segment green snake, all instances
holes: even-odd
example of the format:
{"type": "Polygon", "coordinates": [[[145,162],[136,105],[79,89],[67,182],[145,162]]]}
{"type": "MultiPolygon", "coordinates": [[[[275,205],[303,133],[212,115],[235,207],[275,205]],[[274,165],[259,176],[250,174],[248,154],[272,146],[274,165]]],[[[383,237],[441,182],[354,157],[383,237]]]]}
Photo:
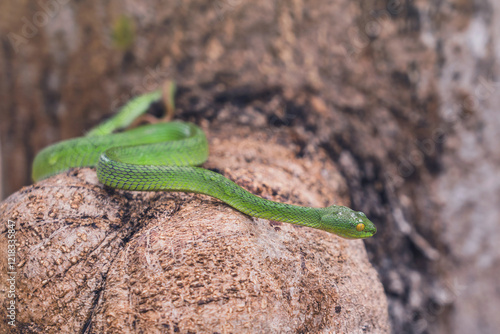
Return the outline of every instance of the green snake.
{"type": "Polygon", "coordinates": [[[326,231],[348,239],[367,238],[376,234],[376,226],[361,212],[354,211],[347,207],[334,205],[324,208],[305,207],[276,202],[261,198],[242,188],[219,173],[198,167],[208,159],[208,143],[204,132],[194,124],[176,121],[139,126],[127,131],[112,133],[117,130],[124,129],[131,125],[136,118],[147,111],[151,103],[161,99],[161,91],[155,91],[132,99],[113,117],[97,126],[83,137],[63,141],[43,149],[35,158],[33,165],[33,179],[37,181],[75,167],[96,167],[99,181],[109,187],[134,191],[176,191],[198,193],[215,197],[241,212],[254,217],[306,226],[326,231]]]}

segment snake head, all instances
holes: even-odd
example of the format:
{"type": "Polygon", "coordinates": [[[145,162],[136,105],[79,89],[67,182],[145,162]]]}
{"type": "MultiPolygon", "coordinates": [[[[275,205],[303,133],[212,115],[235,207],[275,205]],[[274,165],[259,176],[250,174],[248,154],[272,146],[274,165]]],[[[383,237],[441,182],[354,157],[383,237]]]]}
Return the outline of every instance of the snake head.
{"type": "Polygon", "coordinates": [[[363,212],[353,210],[347,207],[335,205],[322,209],[320,214],[321,218],[321,229],[336,234],[341,237],[351,239],[367,238],[373,236],[377,231],[375,226],[366,216],[363,212]]]}

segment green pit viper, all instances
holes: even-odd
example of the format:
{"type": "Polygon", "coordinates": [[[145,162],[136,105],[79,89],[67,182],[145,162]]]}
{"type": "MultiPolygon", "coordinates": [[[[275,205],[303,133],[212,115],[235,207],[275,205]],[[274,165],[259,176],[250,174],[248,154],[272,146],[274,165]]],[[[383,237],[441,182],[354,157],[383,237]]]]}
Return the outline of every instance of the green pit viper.
{"type": "Polygon", "coordinates": [[[276,202],[261,198],[247,191],[220,174],[197,166],[203,164],[208,157],[208,143],[203,130],[191,123],[177,121],[140,126],[127,131],[114,133],[115,131],[129,127],[135,119],[147,111],[151,103],[161,99],[161,91],[155,91],[132,99],[113,117],[92,129],[86,136],[57,143],[42,150],[35,158],[33,165],[33,179],[37,181],[75,167],[96,167],[99,181],[110,187],[134,191],[176,191],[198,193],[215,197],[241,212],[250,216],[311,227],[333,233],[344,238],[353,239],[372,237],[376,232],[376,226],[361,212],[354,211],[347,207],[334,205],[324,208],[304,207],[276,202]]]}

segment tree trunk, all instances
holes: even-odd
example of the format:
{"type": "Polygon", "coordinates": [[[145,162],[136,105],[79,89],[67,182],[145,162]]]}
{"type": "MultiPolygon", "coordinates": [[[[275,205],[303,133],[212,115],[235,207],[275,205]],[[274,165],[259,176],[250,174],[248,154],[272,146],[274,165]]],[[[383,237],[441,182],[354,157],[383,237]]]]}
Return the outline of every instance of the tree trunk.
{"type": "MultiPolygon", "coordinates": [[[[376,272],[369,263],[362,241],[348,241],[319,230],[247,217],[211,197],[190,194],[136,193],[105,189],[98,182],[94,171],[86,169],[71,171],[23,189],[2,203],[0,219],[15,221],[16,240],[21,244],[15,256],[23,262],[16,267],[16,285],[17,329],[43,333],[164,332],[171,333],[255,332],[264,333],[301,332],[321,333],[389,332],[386,298],[376,272]]],[[[322,150],[317,152],[315,160],[297,158],[298,148],[284,131],[268,134],[248,129],[225,126],[212,134],[212,157],[205,167],[218,169],[260,196],[293,204],[316,206],[345,203],[345,186],[341,177],[322,150]]],[[[0,270],[9,272],[6,259],[2,257],[0,270]]],[[[8,240],[3,232],[0,246],[6,249],[8,240]]],[[[0,302],[7,307],[11,299],[2,295],[0,302]]],[[[5,332],[11,327],[2,321],[0,331],[5,332]]]]}
{"type": "Polygon", "coordinates": [[[381,277],[388,299],[392,332],[495,333],[500,326],[498,290],[500,250],[496,246],[500,196],[498,135],[499,75],[499,3],[493,0],[433,1],[244,1],[185,1],[166,4],[162,1],[82,1],[53,0],[45,2],[1,2],[0,7],[0,30],[3,36],[0,51],[0,134],[2,174],[1,188],[4,197],[30,183],[30,165],[36,152],[52,142],[81,135],[137,92],[153,90],[167,78],[178,81],[177,117],[206,125],[211,130],[227,123],[270,132],[288,128],[300,156],[315,161],[319,147],[325,150],[344,176],[353,208],[366,212],[379,228],[379,233],[365,243],[370,259],[381,277]]]}

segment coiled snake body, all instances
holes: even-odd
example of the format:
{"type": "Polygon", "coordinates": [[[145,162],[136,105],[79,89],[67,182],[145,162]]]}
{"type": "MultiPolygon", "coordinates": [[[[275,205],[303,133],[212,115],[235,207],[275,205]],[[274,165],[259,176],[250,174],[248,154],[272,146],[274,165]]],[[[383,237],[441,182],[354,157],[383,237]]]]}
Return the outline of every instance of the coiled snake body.
{"type": "Polygon", "coordinates": [[[205,162],[208,156],[208,144],[204,132],[194,124],[182,122],[170,122],[141,126],[125,132],[112,133],[116,130],[125,128],[148,109],[149,105],[161,97],[161,92],[154,92],[137,97],[130,101],[117,115],[93,129],[84,137],[63,141],[43,149],[36,157],[33,164],[33,179],[36,181],[75,167],[96,166],[99,181],[106,185],[114,188],[138,191],[179,191],[205,194],[221,200],[239,211],[251,216],[312,227],[330,232],[345,238],[367,238],[376,233],[376,226],[361,212],[357,212],[343,206],[331,206],[324,208],[303,207],[266,200],[255,195],[242,188],[220,174],[203,168],[195,167],[205,162]]]}

